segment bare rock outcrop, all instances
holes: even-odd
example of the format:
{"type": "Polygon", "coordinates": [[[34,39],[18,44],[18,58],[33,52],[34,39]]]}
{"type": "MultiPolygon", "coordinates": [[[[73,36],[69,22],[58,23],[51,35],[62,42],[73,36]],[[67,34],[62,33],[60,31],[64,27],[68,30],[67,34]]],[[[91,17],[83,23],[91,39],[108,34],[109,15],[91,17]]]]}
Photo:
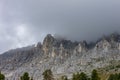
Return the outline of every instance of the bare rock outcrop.
{"type": "Polygon", "coordinates": [[[84,71],[88,72],[89,73],[92,69],[104,67],[109,66],[111,61],[120,61],[120,35],[118,34],[114,34],[102,38],[91,46],[91,44],[87,44],[87,42],[86,41],[78,42],[73,42],[69,40],[61,39],[59,40],[55,38],[50,34],[48,34],[45,38],[42,45],[40,42],[35,45],[18,49],[11,50],[0,55],[0,70],[5,74],[8,79],[9,80],[16,80],[25,72],[29,72],[32,77],[36,80],[42,80],[42,75],[43,71],[47,69],[51,69],[53,71],[54,75],[65,74],[69,75],[70,76],[73,72],[84,71]]]}

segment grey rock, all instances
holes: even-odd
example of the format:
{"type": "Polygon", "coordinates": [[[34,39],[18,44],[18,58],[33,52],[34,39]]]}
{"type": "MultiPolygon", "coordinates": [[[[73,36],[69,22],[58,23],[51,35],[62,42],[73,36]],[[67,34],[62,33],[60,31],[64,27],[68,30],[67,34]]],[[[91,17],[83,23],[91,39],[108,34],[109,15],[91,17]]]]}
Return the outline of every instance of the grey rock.
{"type": "Polygon", "coordinates": [[[89,73],[93,70],[92,69],[105,67],[111,65],[110,61],[116,61],[116,62],[120,60],[120,38],[119,34],[115,34],[111,36],[106,36],[108,37],[103,38],[96,42],[94,46],[90,44],[86,44],[88,43],[86,41],[80,42],[73,42],[69,40],[65,40],[63,39],[59,40],[48,34],[45,38],[42,45],[40,42],[35,45],[30,47],[26,47],[19,49],[12,50],[8,51],[3,54],[0,55],[0,70],[5,74],[6,78],[6,80],[18,80],[23,73],[25,72],[29,72],[30,76],[34,78],[36,80],[42,80],[42,74],[46,69],[50,69],[52,70],[54,75],[57,77],[57,75],[68,75],[69,77],[70,78],[73,72],[83,71],[89,73]]]}

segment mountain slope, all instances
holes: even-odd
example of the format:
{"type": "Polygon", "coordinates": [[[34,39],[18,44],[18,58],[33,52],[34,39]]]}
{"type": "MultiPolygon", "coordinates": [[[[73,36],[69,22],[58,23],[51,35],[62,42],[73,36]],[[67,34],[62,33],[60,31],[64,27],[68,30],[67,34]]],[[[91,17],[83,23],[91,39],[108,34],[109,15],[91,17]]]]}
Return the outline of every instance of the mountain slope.
{"type": "Polygon", "coordinates": [[[89,74],[93,70],[91,69],[96,69],[108,67],[112,65],[116,65],[116,66],[120,64],[119,62],[120,60],[120,35],[118,34],[112,34],[109,36],[105,36],[96,42],[92,44],[87,44],[87,42],[86,41],[78,42],[73,42],[69,40],[59,39],[54,38],[54,37],[49,34],[44,38],[43,44],[39,43],[38,44],[33,46],[20,49],[17,49],[9,51],[1,55],[0,56],[0,69],[6,76],[9,80],[18,80],[19,77],[26,71],[30,73],[30,77],[31,76],[36,80],[42,80],[42,75],[43,71],[47,69],[51,69],[56,77],[58,76],[56,75],[61,75],[65,74],[69,76],[69,78],[71,77],[72,73],[80,71],[83,71],[89,74]],[[110,63],[113,62],[117,64],[110,63]]]}

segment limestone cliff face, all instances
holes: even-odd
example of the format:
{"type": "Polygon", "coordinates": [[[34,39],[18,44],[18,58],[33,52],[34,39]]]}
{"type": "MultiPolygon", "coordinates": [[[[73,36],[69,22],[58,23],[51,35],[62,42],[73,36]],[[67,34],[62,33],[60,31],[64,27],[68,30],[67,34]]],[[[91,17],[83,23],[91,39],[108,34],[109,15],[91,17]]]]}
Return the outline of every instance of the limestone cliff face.
{"type": "Polygon", "coordinates": [[[51,56],[54,57],[56,56],[55,47],[52,48],[52,52],[51,56]]]}
{"type": "Polygon", "coordinates": [[[118,34],[113,34],[109,36],[105,37],[94,43],[92,43],[96,46],[92,46],[85,41],[77,42],[73,42],[69,40],[60,39],[62,40],[60,40],[55,38],[52,35],[48,34],[45,38],[42,44],[40,42],[35,45],[31,46],[32,47],[27,47],[19,49],[11,50],[1,55],[0,56],[0,69],[4,74],[5,72],[6,77],[8,77],[8,80],[18,80],[18,76],[19,77],[26,71],[30,73],[30,77],[31,76],[36,80],[42,80],[42,72],[46,69],[50,69],[53,71],[54,75],[65,74],[70,74],[74,72],[80,71],[84,71],[88,72],[94,68],[99,68],[104,67],[110,65],[110,62],[114,60],[115,61],[119,61],[120,59],[120,35],[118,34]]]}
{"type": "Polygon", "coordinates": [[[45,54],[45,55],[49,55],[50,50],[52,47],[55,40],[53,36],[50,34],[48,34],[45,38],[43,42],[43,47],[42,47],[45,54]]]}
{"type": "Polygon", "coordinates": [[[120,51],[120,43],[118,43],[118,48],[120,51]]]}
{"type": "Polygon", "coordinates": [[[84,42],[79,43],[78,48],[78,52],[80,52],[78,53],[83,52],[87,51],[87,42],[86,41],[82,41],[84,42]]]}
{"type": "Polygon", "coordinates": [[[111,45],[106,39],[102,39],[101,41],[96,44],[95,49],[97,50],[102,49],[107,52],[111,47],[111,45]]]}

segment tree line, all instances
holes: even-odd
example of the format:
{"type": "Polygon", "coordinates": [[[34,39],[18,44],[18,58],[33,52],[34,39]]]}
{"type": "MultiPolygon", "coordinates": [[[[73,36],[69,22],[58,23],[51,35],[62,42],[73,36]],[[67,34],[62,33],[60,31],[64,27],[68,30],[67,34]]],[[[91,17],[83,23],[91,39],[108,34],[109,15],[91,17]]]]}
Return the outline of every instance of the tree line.
{"type": "MultiPolygon", "coordinates": [[[[79,73],[81,72],[74,73],[72,76],[72,79],[69,79],[72,80],[101,80],[101,79],[98,74],[97,70],[93,70],[90,76],[87,75],[83,72],[79,73]]],[[[52,71],[49,69],[48,69],[44,71],[42,75],[43,75],[43,80],[55,80],[57,79],[55,79],[54,78],[52,71]]],[[[117,74],[111,74],[108,78],[107,80],[120,80],[120,73],[115,73],[117,74]]],[[[20,78],[20,80],[35,80],[31,77],[30,77],[28,72],[25,72],[20,78]]],[[[56,80],[69,80],[67,77],[68,76],[63,75],[65,76],[61,76],[60,79],[58,79],[56,80]]],[[[0,80],[5,80],[5,75],[0,72],[0,80]]]]}

